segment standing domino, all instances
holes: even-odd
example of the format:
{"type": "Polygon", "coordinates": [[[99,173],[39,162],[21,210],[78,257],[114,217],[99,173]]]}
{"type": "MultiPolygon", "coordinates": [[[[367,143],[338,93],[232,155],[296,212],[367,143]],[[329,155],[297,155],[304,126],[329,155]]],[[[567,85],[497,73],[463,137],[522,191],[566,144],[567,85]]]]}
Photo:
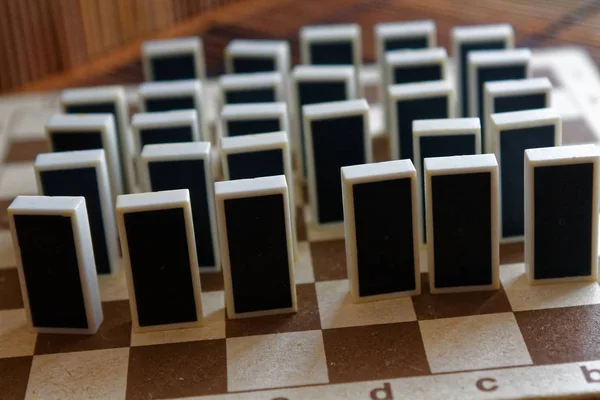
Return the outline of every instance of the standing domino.
{"type": "Polygon", "coordinates": [[[341,168],[343,195],[346,253],[351,294],[356,302],[385,299],[402,296],[420,295],[419,230],[417,211],[417,178],[415,169],[410,160],[400,160],[380,163],[351,166],[341,168]]]}
{"type": "Polygon", "coordinates": [[[226,137],[262,133],[281,131],[289,132],[289,121],[286,103],[255,103],[253,104],[235,104],[227,105],[221,110],[220,127],[219,131],[221,139],[226,137]]]}
{"type": "Polygon", "coordinates": [[[34,332],[43,333],[60,333],[95,334],[103,320],[103,315],[97,278],[85,199],[80,197],[17,196],[8,209],[8,217],[16,258],[21,291],[26,312],[29,329],[34,332]]]}
{"type": "Polygon", "coordinates": [[[85,150],[69,152],[39,154],[36,158],[34,166],[38,189],[41,194],[48,196],[81,196],[85,197],[97,274],[110,274],[118,270],[120,263],[119,249],[113,203],[109,183],[104,150],[85,150]]]}
{"type": "Polygon", "coordinates": [[[428,48],[416,50],[397,50],[386,53],[384,59],[384,65],[381,79],[386,82],[386,86],[382,87],[382,104],[385,115],[386,130],[389,131],[391,125],[389,108],[390,106],[389,97],[385,95],[389,86],[395,84],[445,80],[447,79],[447,54],[445,48],[428,48]]]}
{"type": "Polygon", "coordinates": [[[219,239],[221,249],[226,300],[227,315],[230,319],[293,312],[297,312],[297,304],[289,207],[288,190],[285,177],[282,175],[252,179],[217,182],[215,186],[219,239]]]}
{"type": "Polygon", "coordinates": [[[195,245],[200,272],[220,272],[220,263],[216,225],[214,198],[214,180],[212,171],[211,152],[211,146],[209,142],[201,142],[199,143],[177,143],[149,145],[144,148],[141,155],[142,187],[143,191],[160,191],[182,189],[188,189],[190,194],[190,202],[194,229],[195,245]]]}
{"type": "Polygon", "coordinates": [[[403,83],[411,83],[429,81],[443,80],[447,79],[447,54],[445,48],[426,48],[428,49],[410,50],[397,50],[386,53],[385,58],[385,80],[391,85],[403,83]]]}
{"type": "Polygon", "coordinates": [[[422,240],[426,241],[425,206],[425,194],[424,159],[429,158],[481,154],[481,135],[480,122],[478,118],[458,118],[452,119],[418,120],[413,122],[414,148],[414,156],[419,185],[418,196],[419,212],[419,220],[423,235],[422,240]]]}
{"type": "Polygon", "coordinates": [[[197,114],[194,110],[180,110],[174,111],[143,113],[138,113],[133,115],[131,124],[134,137],[135,149],[135,154],[138,158],[145,145],[156,144],[190,142],[195,142],[200,141],[200,137],[197,114]]]}
{"type": "Polygon", "coordinates": [[[140,84],[138,88],[138,92],[140,97],[140,112],[154,112],[184,110],[195,110],[198,115],[198,123],[200,130],[200,137],[205,141],[210,141],[210,137],[203,104],[202,85],[199,80],[181,80],[183,81],[161,82],[151,82],[140,84]]]}
{"type": "Polygon", "coordinates": [[[46,136],[53,152],[61,152],[83,150],[104,149],[112,193],[114,203],[117,196],[124,193],[122,174],[122,169],[115,129],[114,117],[110,114],[84,115],[72,115],[56,114],[49,119],[45,126],[46,136]]]}
{"type": "Polygon", "coordinates": [[[413,121],[424,119],[454,118],[454,95],[451,85],[448,81],[433,81],[417,83],[393,85],[388,88],[390,102],[391,136],[390,144],[391,160],[408,159],[414,160],[413,147],[413,121]]]}
{"type": "Polygon", "coordinates": [[[300,66],[294,67],[292,74],[291,108],[294,114],[294,122],[295,142],[292,147],[296,149],[296,157],[299,162],[302,177],[306,178],[306,153],[303,129],[304,122],[303,109],[305,105],[354,99],[358,96],[355,81],[355,71],[352,67],[340,66],[300,66]]]}
{"type": "Polygon", "coordinates": [[[286,132],[274,132],[255,135],[245,135],[236,137],[224,138],[221,143],[221,158],[223,166],[223,173],[225,180],[247,179],[278,175],[285,175],[289,190],[290,210],[295,258],[297,260],[296,219],[296,213],[293,172],[289,142],[286,132]]]}
{"type": "Polygon", "coordinates": [[[428,268],[431,293],[443,293],[499,289],[498,196],[498,165],[493,154],[476,155],[432,158],[425,159],[427,219],[428,268]]]}
{"type": "Polygon", "coordinates": [[[304,129],[307,157],[309,202],[312,220],[317,226],[336,225],[343,223],[343,202],[341,185],[339,185],[340,169],[345,166],[363,164],[372,162],[371,140],[369,132],[369,107],[365,99],[309,105],[304,107],[304,129]]]}
{"type": "Polygon", "coordinates": [[[189,190],[180,190],[124,195],[118,197],[117,204],[117,220],[128,286],[133,329],[139,332],[200,326],[202,322],[202,308],[200,278],[196,253],[189,190]]]}
{"type": "Polygon", "coordinates": [[[547,77],[537,78],[510,80],[494,82],[486,82],[484,88],[484,113],[481,118],[486,118],[485,129],[482,133],[486,144],[484,152],[489,153],[493,153],[496,146],[493,136],[490,119],[492,114],[543,108],[551,108],[552,85],[547,77]]]}
{"type": "Polygon", "coordinates": [[[226,73],[232,74],[279,71],[284,77],[288,74],[290,67],[290,52],[289,45],[286,41],[270,40],[256,40],[236,39],[229,42],[225,49],[225,67],[226,73]]]}
{"type": "Polygon", "coordinates": [[[599,193],[598,182],[600,170],[600,149],[594,145],[580,145],[563,147],[531,149],[525,151],[525,212],[526,216],[525,261],[528,280],[531,284],[576,281],[585,281],[596,282],[598,278],[598,225],[599,193]]]}
{"type": "Polygon", "coordinates": [[[355,83],[359,94],[362,94],[362,86],[360,83],[360,72],[362,65],[362,48],[361,29],[359,25],[355,24],[339,24],[335,25],[306,26],[300,29],[300,56],[302,64],[311,65],[350,65],[354,67],[355,73],[355,83]]]}
{"type": "Polygon", "coordinates": [[[202,39],[198,37],[186,37],[175,39],[150,41],[144,42],[141,48],[142,55],[144,76],[146,81],[168,81],[190,79],[197,79],[201,80],[205,79],[205,71],[204,48],[202,39]]]}
{"type": "MultiPolygon", "coordinates": [[[[126,98],[124,88],[120,86],[106,86],[102,87],[68,89],[63,91],[60,98],[61,108],[64,113],[71,114],[113,114],[116,131],[118,156],[120,162],[121,172],[124,176],[123,183],[125,191],[133,191],[135,184],[135,173],[133,155],[133,145],[129,129],[129,112],[126,98]]],[[[77,150],[84,150],[81,147],[77,150]]]]}
{"type": "MultiPolygon", "coordinates": [[[[485,125],[486,119],[484,113],[484,86],[486,82],[520,79],[524,79],[530,77],[530,67],[531,51],[528,49],[509,49],[505,50],[501,50],[479,51],[470,53],[468,57],[469,101],[470,107],[468,116],[481,118],[482,128],[485,133],[485,125]]],[[[483,147],[486,148],[485,140],[483,140],[483,147]]]]}
{"type": "Polygon", "coordinates": [[[472,51],[514,48],[514,33],[511,25],[505,24],[498,24],[496,25],[491,25],[469,26],[457,27],[452,30],[452,46],[457,78],[456,86],[458,105],[458,117],[464,117],[469,116],[470,104],[469,94],[470,88],[468,77],[468,54],[472,51]]]}
{"type": "Polygon", "coordinates": [[[542,109],[510,112],[491,115],[492,131],[493,140],[496,145],[495,152],[499,164],[500,180],[500,218],[501,222],[500,235],[502,242],[518,242],[524,240],[524,152],[528,149],[544,147],[560,146],[562,138],[562,124],[560,116],[557,110],[550,108],[542,109]]]}
{"type": "Polygon", "coordinates": [[[219,76],[219,85],[220,103],[223,105],[229,104],[252,103],[285,102],[286,98],[285,82],[280,72],[264,72],[260,73],[232,74],[219,76]]]}
{"type": "Polygon", "coordinates": [[[431,20],[425,20],[421,21],[395,22],[379,23],[374,26],[375,45],[377,62],[380,75],[379,99],[381,104],[387,109],[387,88],[390,84],[385,69],[387,53],[396,50],[416,49],[431,48],[437,46],[436,29],[435,22],[431,20]]]}

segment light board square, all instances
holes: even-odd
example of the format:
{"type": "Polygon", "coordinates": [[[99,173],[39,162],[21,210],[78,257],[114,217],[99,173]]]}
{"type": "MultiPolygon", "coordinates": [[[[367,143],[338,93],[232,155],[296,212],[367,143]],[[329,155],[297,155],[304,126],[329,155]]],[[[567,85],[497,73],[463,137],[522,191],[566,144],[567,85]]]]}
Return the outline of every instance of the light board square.
{"type": "Polygon", "coordinates": [[[412,302],[410,298],[400,298],[356,304],[351,297],[347,280],[338,280],[336,281],[330,281],[316,282],[317,294],[322,328],[327,329],[356,326],[383,324],[399,322],[414,321],[416,317],[412,302]]]}
{"type": "Polygon", "coordinates": [[[26,397],[28,399],[61,398],[72,396],[77,398],[100,399],[125,398],[129,352],[129,348],[118,348],[120,349],[100,350],[35,356],[32,363],[26,397]]]}
{"type": "Polygon", "coordinates": [[[436,373],[524,365],[531,364],[532,361],[514,316],[511,312],[495,314],[439,319],[419,322],[428,361],[432,372],[436,373]]]}
{"type": "Polygon", "coordinates": [[[233,391],[324,383],[329,383],[322,335],[321,331],[305,331],[303,332],[296,332],[233,338],[227,339],[227,360],[228,390],[233,391]]]}

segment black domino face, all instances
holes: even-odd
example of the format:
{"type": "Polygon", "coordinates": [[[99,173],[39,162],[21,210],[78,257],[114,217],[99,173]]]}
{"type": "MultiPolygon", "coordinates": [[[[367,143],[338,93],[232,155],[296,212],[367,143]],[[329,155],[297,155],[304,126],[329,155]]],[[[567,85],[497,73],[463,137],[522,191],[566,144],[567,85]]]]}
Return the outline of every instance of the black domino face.
{"type": "Polygon", "coordinates": [[[266,133],[280,131],[284,128],[281,125],[279,117],[276,118],[251,119],[243,120],[235,120],[227,121],[228,135],[231,136],[238,136],[250,134],[266,133]]]}
{"type": "Polygon", "coordinates": [[[267,72],[276,71],[276,63],[275,58],[271,57],[257,57],[239,56],[235,56],[232,61],[234,73],[242,73],[263,72],[267,72]]]}
{"type": "MultiPolygon", "coordinates": [[[[101,113],[108,114],[112,114],[114,118],[117,137],[121,137],[122,132],[119,123],[116,104],[112,102],[106,102],[108,103],[86,104],[73,104],[65,106],[65,112],[69,114],[96,114],[101,113]]],[[[124,166],[126,163],[125,156],[121,145],[117,142],[117,147],[119,154],[119,159],[124,166]]],[[[96,147],[93,149],[102,148],[102,146],[96,147]]]]}
{"type": "Polygon", "coordinates": [[[535,167],[533,184],[534,198],[534,279],[540,279],[574,277],[591,275],[592,262],[591,258],[592,247],[597,244],[592,242],[592,213],[597,212],[593,207],[594,173],[594,167],[592,163],[555,166],[535,167]]]}
{"type": "Polygon", "coordinates": [[[494,97],[494,113],[500,113],[525,110],[545,108],[549,106],[549,103],[546,92],[542,93],[524,94],[509,96],[494,97]]]}
{"type": "Polygon", "coordinates": [[[199,79],[196,75],[196,68],[194,54],[180,54],[182,55],[153,57],[150,61],[153,78],[154,81],[170,81],[188,79],[199,79]]]}
{"type": "Polygon", "coordinates": [[[252,89],[234,90],[230,89],[225,92],[225,104],[255,103],[276,102],[276,94],[274,88],[263,88],[259,89],[252,89]]]}
{"type": "Polygon", "coordinates": [[[51,146],[54,152],[59,152],[81,150],[87,150],[102,149],[103,147],[101,132],[95,132],[83,131],[79,132],[73,131],[64,132],[52,131],[50,134],[51,146]]]}
{"type": "Polygon", "coordinates": [[[144,145],[170,143],[189,142],[193,142],[192,127],[188,125],[186,126],[175,126],[169,127],[140,129],[140,149],[143,149],[144,145]]]}
{"type": "MultiPolygon", "coordinates": [[[[483,118],[484,114],[484,86],[485,82],[508,80],[517,79],[522,79],[526,78],[526,65],[517,65],[515,66],[478,67],[476,72],[477,78],[477,84],[478,112],[478,116],[480,116],[481,126],[482,132],[485,132],[485,126],[486,118],[483,118]]],[[[482,144],[485,149],[485,135],[482,135],[482,144]]]]}
{"type": "Polygon", "coordinates": [[[15,215],[14,219],[19,245],[33,323],[34,327],[71,328],[87,329],[88,325],[78,263],[71,217],[51,215],[15,215]]]}
{"type": "Polygon", "coordinates": [[[353,48],[352,41],[347,41],[345,42],[315,43],[310,44],[309,49],[311,56],[311,65],[354,65],[353,48]]]}
{"type": "Polygon", "coordinates": [[[363,117],[362,115],[311,121],[314,163],[318,215],[318,223],[343,222],[343,209],[342,190],[340,182],[340,167],[362,164],[366,162],[364,139],[365,134],[363,117]]]}
{"type": "Polygon", "coordinates": [[[435,64],[433,65],[405,66],[401,67],[395,67],[393,70],[393,84],[409,83],[427,81],[443,80],[443,72],[441,64],[435,64]]]}
{"type": "Polygon", "coordinates": [[[492,284],[491,209],[491,175],[488,171],[479,173],[433,176],[431,180],[432,200],[435,276],[435,287],[440,288],[487,285],[492,284]]]}
{"type": "Polygon", "coordinates": [[[427,37],[415,37],[411,38],[391,38],[383,40],[384,50],[386,52],[394,50],[407,49],[414,49],[425,48],[429,47],[428,41],[427,37]]]}
{"type": "Polygon", "coordinates": [[[239,153],[235,153],[227,155],[227,161],[229,172],[229,180],[256,178],[261,177],[281,175],[285,175],[284,164],[283,151],[279,149],[267,150],[239,153]]]}
{"type": "Polygon", "coordinates": [[[419,137],[421,171],[420,169],[419,173],[421,182],[420,186],[422,202],[422,220],[424,224],[422,231],[424,243],[426,240],[426,225],[425,223],[426,217],[425,192],[424,194],[425,180],[423,170],[424,162],[424,158],[466,155],[471,155],[476,154],[477,150],[476,145],[476,138],[474,134],[457,134],[455,135],[446,135],[424,136],[419,137]]]}
{"type": "Polygon", "coordinates": [[[412,211],[412,191],[410,178],[355,184],[353,188],[354,211],[356,238],[359,293],[361,297],[381,294],[416,290],[414,259],[414,249],[412,211]]]}
{"type": "Polygon", "coordinates": [[[183,208],[124,213],[124,219],[129,251],[139,324],[141,327],[197,321],[195,299],[191,274],[184,212],[183,208]]]}
{"type": "Polygon", "coordinates": [[[436,97],[420,99],[396,100],[397,122],[399,138],[398,137],[400,159],[410,159],[414,161],[413,152],[413,139],[412,124],[414,120],[444,118],[448,118],[448,96],[436,97]]]}
{"type": "Polygon", "coordinates": [[[177,161],[169,161],[149,162],[148,166],[149,170],[152,191],[158,191],[182,189],[189,189],[190,195],[197,254],[199,267],[215,267],[215,258],[212,235],[204,161],[200,160],[179,160],[177,161]]]}
{"type": "Polygon", "coordinates": [[[287,238],[285,222],[284,199],[282,194],[224,200],[224,205],[229,252],[234,308],[236,313],[242,313],[275,309],[283,309],[292,307],[292,300],[288,261],[287,238]]]}
{"type": "Polygon", "coordinates": [[[506,48],[506,43],[502,40],[495,41],[471,43],[463,43],[460,47],[459,51],[461,60],[460,69],[460,81],[462,97],[462,107],[461,105],[462,116],[469,116],[469,97],[468,74],[468,54],[470,51],[485,50],[493,50],[506,48]]]}
{"type": "Polygon", "coordinates": [[[555,129],[554,125],[538,127],[501,131],[499,140],[500,152],[499,162],[501,191],[501,230],[503,238],[524,236],[524,153],[526,149],[555,146],[555,129]]]}
{"type": "Polygon", "coordinates": [[[102,209],[98,184],[96,169],[92,167],[84,168],[47,171],[40,171],[40,179],[44,195],[51,196],[81,196],[85,197],[92,240],[95,261],[98,274],[109,274],[111,270],[108,248],[106,240],[104,223],[102,215],[102,209]]]}
{"type": "Polygon", "coordinates": [[[303,132],[304,127],[302,122],[303,120],[303,112],[302,107],[305,105],[320,103],[346,100],[348,98],[347,91],[347,86],[345,81],[332,82],[299,82],[297,86],[298,100],[298,108],[297,113],[300,124],[300,140],[302,151],[302,155],[304,163],[304,175],[306,175],[306,163],[305,140],[303,132]]]}
{"type": "Polygon", "coordinates": [[[167,111],[182,110],[191,109],[196,110],[197,108],[195,100],[193,96],[182,96],[178,97],[158,98],[151,98],[145,99],[146,112],[156,112],[167,111]]]}

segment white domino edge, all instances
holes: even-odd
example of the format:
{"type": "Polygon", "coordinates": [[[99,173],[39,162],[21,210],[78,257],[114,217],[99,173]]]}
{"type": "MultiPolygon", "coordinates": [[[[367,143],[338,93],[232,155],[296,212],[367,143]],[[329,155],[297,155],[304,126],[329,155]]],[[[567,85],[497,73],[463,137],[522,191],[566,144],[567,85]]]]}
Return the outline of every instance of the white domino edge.
{"type": "Polygon", "coordinates": [[[290,222],[291,218],[289,210],[288,186],[284,175],[258,178],[217,182],[215,186],[215,193],[219,236],[225,291],[225,302],[228,318],[233,319],[297,312],[297,301],[294,268],[291,226],[290,222]],[[290,294],[292,298],[292,307],[288,308],[239,313],[235,313],[233,294],[228,236],[224,203],[226,200],[253,197],[266,196],[276,194],[282,194],[284,205],[286,237],[290,283],[290,294]]]}
{"type": "Polygon", "coordinates": [[[476,155],[430,158],[425,159],[425,191],[426,195],[427,257],[429,280],[431,293],[449,293],[491,290],[496,290],[500,288],[499,271],[499,221],[498,164],[493,154],[480,154],[476,155]],[[491,245],[492,283],[488,285],[440,288],[435,287],[435,267],[434,250],[435,244],[433,230],[434,225],[431,192],[431,181],[433,176],[480,173],[489,171],[491,182],[490,188],[491,192],[490,204],[491,212],[491,245]]]}
{"type": "Polygon", "coordinates": [[[100,86],[96,87],[67,89],[61,92],[60,101],[62,105],[81,104],[90,104],[111,101],[121,101],[125,102],[125,92],[123,86],[100,86]]]}
{"type": "Polygon", "coordinates": [[[330,25],[323,25],[305,26],[300,29],[300,53],[301,63],[309,65],[313,63],[310,48],[311,44],[320,44],[329,43],[333,44],[343,42],[350,42],[352,46],[353,65],[356,71],[355,80],[356,88],[358,93],[362,95],[362,86],[359,82],[359,73],[362,63],[362,48],[361,27],[357,24],[334,24],[330,25]]]}
{"type": "MultiPolygon", "coordinates": [[[[141,83],[138,87],[138,92],[141,99],[168,98],[186,96],[194,96],[199,95],[202,89],[202,83],[198,80],[183,80],[179,81],[155,82],[149,82],[141,83]]],[[[141,106],[144,106],[143,101],[141,106]]]]}
{"type": "Polygon", "coordinates": [[[135,332],[145,332],[194,327],[201,326],[203,322],[200,277],[195,244],[189,190],[185,189],[176,190],[122,195],[118,197],[116,208],[117,222],[128,288],[133,328],[135,332]],[[136,296],[133,281],[127,236],[124,218],[125,214],[132,213],[163,210],[176,208],[183,209],[185,223],[189,257],[190,271],[196,309],[197,321],[140,327],[137,310],[136,296]]]}
{"type": "Polygon", "coordinates": [[[454,99],[454,92],[451,83],[447,80],[434,81],[405,84],[392,85],[388,86],[388,92],[391,127],[391,133],[390,150],[392,160],[399,159],[399,132],[396,102],[401,101],[409,101],[417,99],[446,97],[448,105],[447,114],[449,118],[453,118],[455,109],[454,99]]]}
{"type": "Polygon", "coordinates": [[[41,172],[48,171],[61,171],[73,169],[94,168],[96,172],[98,195],[100,201],[103,223],[108,251],[111,274],[113,274],[119,270],[120,266],[120,257],[115,215],[114,210],[113,197],[111,196],[108,172],[106,165],[105,152],[102,148],[97,150],[86,150],[65,152],[49,153],[42,153],[37,156],[35,160],[34,167],[38,192],[42,193],[41,172]]]}
{"type": "MultiPolygon", "coordinates": [[[[476,154],[481,154],[481,126],[479,118],[453,118],[451,119],[440,119],[418,120],[413,121],[413,143],[415,167],[419,178],[424,172],[424,167],[421,163],[420,137],[429,136],[469,135],[475,136],[475,150],[476,154]]],[[[422,204],[423,191],[419,189],[417,194],[418,206],[418,218],[419,226],[424,226],[422,204]]],[[[418,240],[423,243],[422,236],[418,240]]]]}
{"type": "Polygon", "coordinates": [[[525,78],[530,77],[531,73],[530,63],[531,57],[531,50],[525,48],[495,50],[477,51],[469,52],[467,60],[468,66],[467,77],[469,84],[469,110],[470,116],[477,117],[479,112],[479,92],[477,82],[478,72],[479,68],[521,66],[525,66],[525,78]]]}
{"type": "Polygon", "coordinates": [[[189,127],[191,130],[192,141],[196,142],[200,140],[200,136],[198,124],[198,114],[193,110],[175,110],[175,111],[139,113],[133,115],[131,125],[134,136],[135,150],[136,158],[140,155],[142,150],[141,143],[141,135],[142,131],[147,130],[166,128],[185,127],[189,127]]]}
{"type": "Polygon", "coordinates": [[[233,59],[237,57],[273,58],[275,61],[276,69],[286,75],[290,67],[290,48],[287,41],[277,40],[261,40],[239,39],[234,39],[228,43],[224,50],[225,66],[225,70],[227,74],[234,74],[233,59]]]}
{"type": "Polygon", "coordinates": [[[38,333],[77,334],[95,334],[103,320],[103,313],[93,252],[93,248],[86,206],[84,197],[68,197],[28,196],[17,196],[8,209],[8,216],[17,265],[21,291],[26,312],[28,327],[30,331],[38,333]],[[71,219],[79,273],[88,327],[87,329],[75,328],[58,328],[33,326],[31,311],[19,243],[14,220],[15,215],[48,215],[65,216],[71,219]]]}
{"type": "MultiPolygon", "coordinates": [[[[447,53],[445,48],[438,47],[434,48],[416,49],[395,50],[387,52],[385,55],[386,64],[390,67],[407,66],[416,66],[440,64],[445,67],[447,60],[447,53]]],[[[443,80],[447,74],[444,74],[443,80]]]]}
{"type": "Polygon", "coordinates": [[[151,62],[152,58],[170,57],[180,55],[191,55],[194,57],[196,74],[197,79],[203,80],[205,76],[204,48],[202,39],[198,37],[182,37],[182,38],[148,41],[144,42],[141,47],[143,63],[143,68],[144,76],[146,81],[154,81],[151,62]]]}
{"type": "Polygon", "coordinates": [[[528,282],[533,285],[537,284],[585,281],[596,282],[598,278],[598,222],[599,216],[597,211],[600,207],[599,196],[600,186],[598,182],[598,177],[600,173],[600,148],[594,144],[579,145],[530,149],[525,150],[525,268],[528,282]],[[594,173],[593,178],[592,220],[591,237],[591,269],[592,273],[588,276],[567,277],[563,278],[535,279],[534,274],[535,265],[534,254],[535,233],[534,224],[535,213],[534,184],[534,171],[536,167],[583,164],[588,163],[593,164],[594,173]]]}
{"type": "Polygon", "coordinates": [[[260,72],[258,73],[246,73],[221,75],[218,80],[219,92],[219,101],[222,105],[226,104],[226,93],[230,91],[259,90],[260,89],[270,89],[274,90],[276,102],[282,102],[286,101],[283,78],[281,72],[260,72]]]}
{"type": "Polygon", "coordinates": [[[351,295],[356,303],[380,300],[417,295],[421,294],[420,273],[420,256],[419,247],[420,228],[417,217],[417,177],[415,168],[410,160],[397,160],[393,161],[342,167],[341,172],[345,235],[347,268],[351,295]],[[397,292],[367,296],[360,296],[359,291],[357,249],[356,240],[355,217],[354,200],[353,191],[356,184],[395,180],[399,179],[410,179],[411,183],[413,242],[415,285],[415,290],[397,292]]]}
{"type": "Polygon", "coordinates": [[[492,133],[490,116],[495,113],[494,106],[496,98],[509,97],[513,97],[536,94],[544,94],[546,101],[545,108],[551,107],[552,85],[547,77],[542,77],[538,78],[534,78],[486,82],[484,85],[484,116],[487,120],[484,134],[486,146],[485,153],[493,153],[495,146],[493,142],[494,139],[492,133]]]}
{"type": "Polygon", "coordinates": [[[46,138],[52,147],[52,141],[51,136],[58,135],[62,133],[77,132],[83,134],[89,133],[94,134],[100,133],[103,147],[106,157],[108,172],[110,176],[111,193],[114,201],[116,201],[116,197],[124,192],[121,168],[121,162],[119,159],[118,147],[113,114],[54,114],[48,121],[45,126],[46,138]]]}
{"type": "Polygon", "coordinates": [[[151,192],[151,184],[149,174],[149,164],[155,162],[172,162],[192,160],[200,160],[204,161],[204,170],[211,228],[211,233],[213,240],[213,252],[215,259],[215,266],[200,267],[203,273],[219,272],[221,267],[218,243],[217,225],[216,220],[214,198],[214,179],[212,167],[211,152],[212,147],[210,142],[186,142],[184,143],[177,143],[155,144],[145,146],[140,156],[141,172],[141,178],[142,191],[151,192]]]}
{"type": "MultiPolygon", "coordinates": [[[[314,162],[312,130],[312,122],[320,120],[333,119],[357,116],[362,116],[363,120],[363,143],[365,152],[364,157],[366,163],[372,163],[372,158],[371,141],[369,123],[369,105],[365,99],[359,99],[336,102],[320,103],[303,106],[304,120],[304,139],[306,155],[309,199],[309,205],[312,216],[312,220],[317,227],[341,226],[344,221],[325,223],[320,223],[318,218],[319,212],[317,199],[318,197],[316,181],[316,174],[314,162]]],[[[337,132],[340,136],[340,140],[344,140],[343,132],[337,132]]],[[[336,134],[332,132],[329,134],[336,134]]]]}
{"type": "MultiPolygon", "coordinates": [[[[505,48],[513,48],[515,41],[513,27],[509,24],[493,24],[489,25],[463,26],[453,28],[451,32],[452,42],[452,52],[456,71],[460,71],[463,69],[461,57],[459,56],[460,52],[460,47],[464,44],[480,43],[492,41],[505,41],[505,48]]],[[[463,97],[462,90],[462,86],[459,81],[456,84],[457,98],[460,103],[463,97]]],[[[460,75],[457,73],[457,79],[460,80],[460,75]]]]}
{"type": "Polygon", "coordinates": [[[189,96],[194,98],[196,109],[199,115],[199,124],[202,140],[206,141],[210,140],[205,108],[203,102],[203,86],[201,81],[197,80],[183,80],[179,81],[153,82],[142,83],[138,87],[138,92],[140,100],[139,105],[140,112],[146,112],[146,100],[157,99],[165,99],[189,96]]]}
{"type": "MultiPolygon", "coordinates": [[[[245,135],[233,137],[223,138],[221,142],[221,156],[224,179],[230,181],[229,164],[228,156],[232,154],[247,153],[260,151],[277,150],[281,151],[283,159],[284,174],[287,182],[293,182],[293,172],[289,142],[286,132],[279,132],[245,135]]],[[[294,259],[299,257],[296,234],[296,207],[292,202],[290,211],[291,217],[292,231],[294,250],[294,259]]],[[[294,186],[292,183],[288,185],[290,199],[295,199],[294,186]]]]}
{"type": "Polygon", "coordinates": [[[232,104],[226,105],[222,108],[219,129],[219,136],[221,139],[229,137],[228,121],[258,120],[269,119],[278,119],[282,131],[289,132],[289,123],[287,107],[286,103],[281,102],[275,103],[260,103],[232,104]]]}
{"type": "Polygon", "coordinates": [[[434,47],[436,44],[436,26],[434,20],[415,20],[417,21],[395,22],[387,22],[377,23],[374,27],[374,31],[375,37],[379,40],[394,39],[399,38],[403,39],[420,38],[424,37],[428,39],[429,47],[434,47]]]}
{"type": "Polygon", "coordinates": [[[119,161],[124,177],[124,190],[130,191],[134,189],[135,181],[133,160],[129,157],[133,154],[133,145],[131,137],[128,132],[129,128],[129,108],[124,88],[121,86],[99,86],[99,87],[67,89],[61,92],[60,99],[61,110],[65,113],[69,105],[79,105],[105,103],[110,102],[115,105],[117,134],[119,143],[124,159],[119,161]]]}
{"type": "MultiPolygon", "coordinates": [[[[493,114],[490,116],[491,124],[491,130],[494,146],[494,153],[500,165],[502,154],[499,144],[500,138],[504,131],[508,131],[518,129],[534,128],[544,126],[554,126],[555,138],[554,146],[560,146],[562,142],[562,122],[559,112],[553,108],[546,108],[542,109],[528,110],[493,114]]],[[[518,236],[504,237],[501,231],[500,237],[502,243],[520,242],[524,240],[525,236],[518,236]]],[[[502,188],[500,185],[499,190],[499,195],[502,196],[502,188]]],[[[502,206],[499,211],[501,219],[502,217],[502,206]]],[[[499,230],[502,231],[502,226],[499,230]]]]}

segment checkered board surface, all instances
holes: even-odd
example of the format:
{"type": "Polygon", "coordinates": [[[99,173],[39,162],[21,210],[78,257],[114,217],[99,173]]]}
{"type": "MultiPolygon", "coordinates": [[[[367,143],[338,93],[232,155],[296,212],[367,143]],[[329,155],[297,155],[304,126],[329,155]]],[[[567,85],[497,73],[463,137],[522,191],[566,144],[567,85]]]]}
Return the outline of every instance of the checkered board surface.
{"type": "MultiPolygon", "coordinates": [[[[225,319],[222,275],[201,276],[205,322],[202,328],[137,334],[132,332],[127,289],[123,272],[99,279],[105,319],[98,333],[92,336],[33,334],[28,332],[5,210],[15,195],[36,193],[32,164],[35,155],[48,149],[43,139],[43,122],[57,110],[57,93],[6,98],[0,104],[0,149],[4,158],[0,170],[0,399],[38,398],[51,399],[144,399],[204,396],[232,399],[363,399],[401,398],[512,398],[545,396],[589,395],[600,390],[600,287],[597,283],[528,286],[525,279],[521,244],[501,247],[501,291],[431,296],[426,275],[422,277],[422,296],[353,305],[348,293],[343,233],[317,231],[308,221],[302,199],[298,199],[298,232],[300,256],[296,271],[299,310],[296,314],[237,320],[225,319]]],[[[600,81],[596,68],[586,53],[575,47],[534,52],[533,75],[550,77],[555,87],[553,101],[564,117],[564,144],[600,141],[600,81]]],[[[376,98],[374,67],[366,67],[362,75],[370,98],[376,98]]],[[[385,136],[373,137],[377,160],[386,159],[388,146],[385,136]]],[[[381,118],[376,104],[373,119],[381,118]]]]}

